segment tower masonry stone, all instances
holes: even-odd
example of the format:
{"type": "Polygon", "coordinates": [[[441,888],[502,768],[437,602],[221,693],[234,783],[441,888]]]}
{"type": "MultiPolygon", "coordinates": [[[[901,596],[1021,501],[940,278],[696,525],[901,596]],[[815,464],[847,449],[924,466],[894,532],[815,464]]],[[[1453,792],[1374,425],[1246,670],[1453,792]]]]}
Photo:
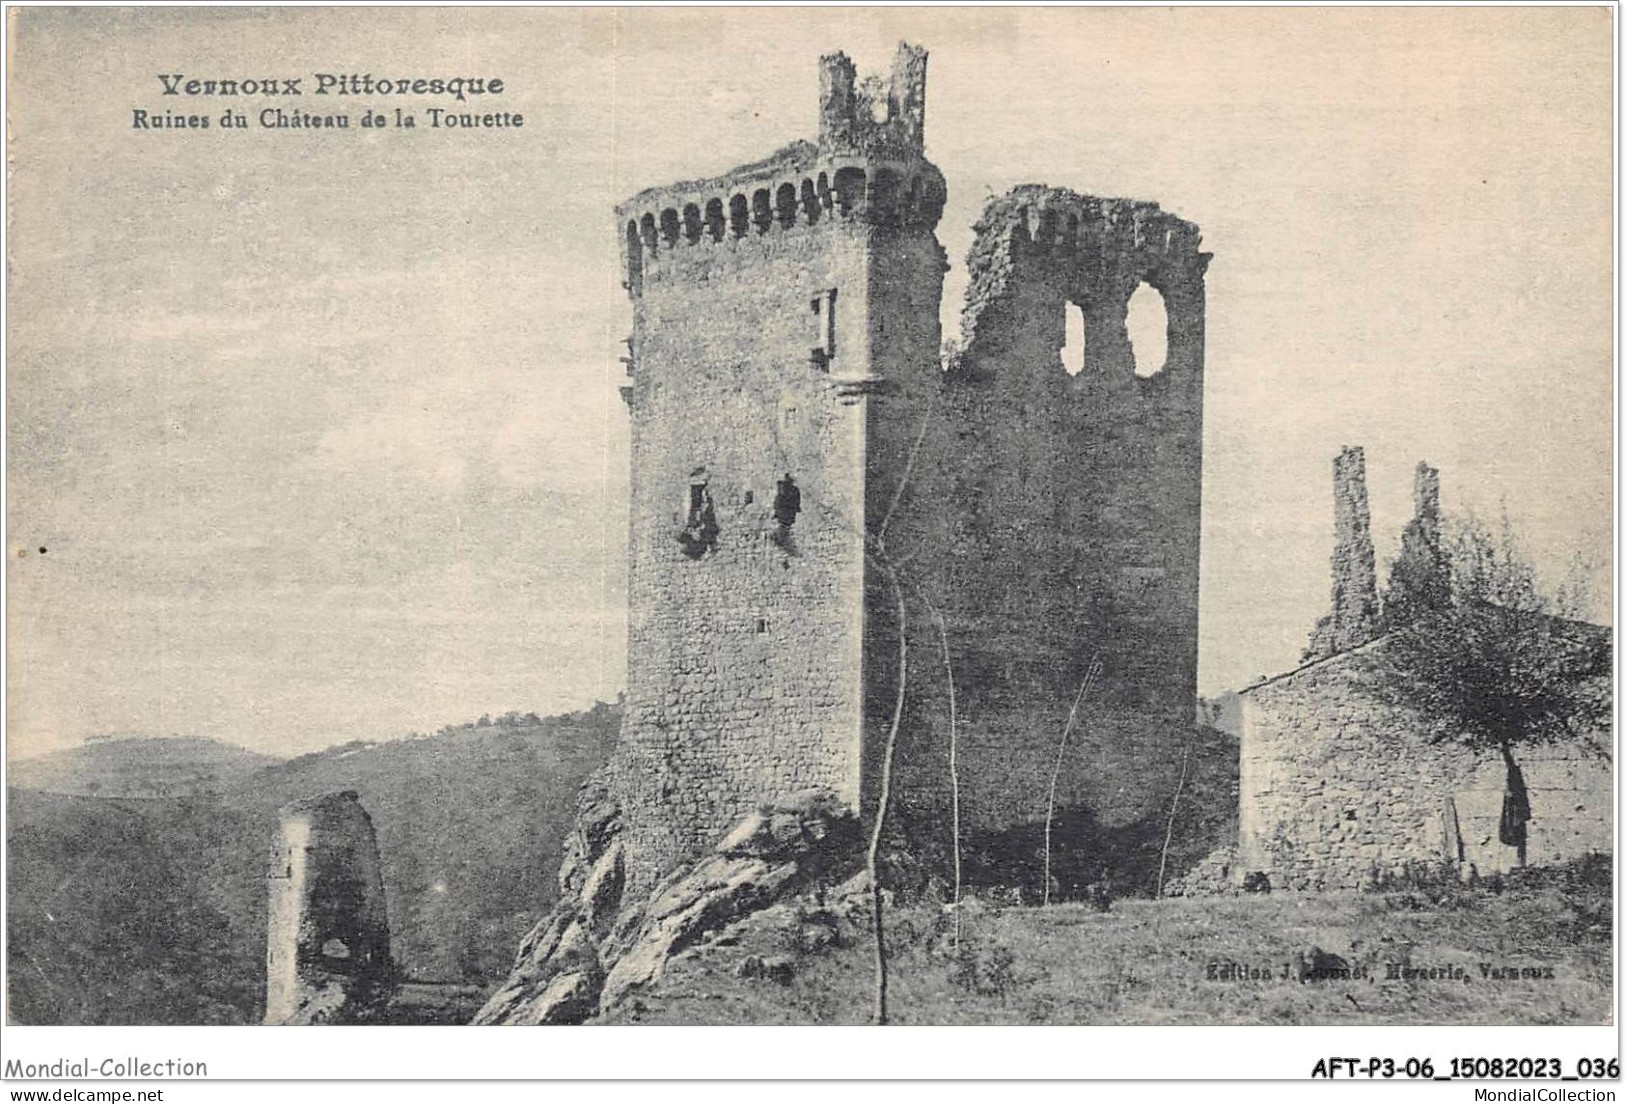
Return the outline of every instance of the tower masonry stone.
{"type": "Polygon", "coordinates": [[[1195,714],[1205,292],[1199,229],[1151,204],[1028,184],[989,201],[976,228],[960,347],[944,357],[939,312],[946,256],[934,233],[948,192],[925,147],[926,51],[902,44],[889,77],[862,79],[843,53],[821,60],[818,137],[721,175],[640,192],[615,212],[633,318],[624,388],[632,427],[627,715],[608,779],[624,814],[630,883],[647,887],[672,865],[702,851],[758,804],[816,787],[867,818],[875,812],[885,740],[903,690],[893,792],[898,831],[921,850],[938,841],[950,807],[949,736],[957,741],[962,822],[970,835],[1043,819],[1060,736],[1086,670],[1101,669],[1058,770],[1057,799],[1115,825],[1154,815],[1177,783],[1180,742],[1195,714]],[[1129,300],[1145,287],[1167,310],[1166,358],[1136,353],[1126,326],[1129,300]],[[1082,369],[1068,372],[1069,312],[1083,340],[1082,369]]]}

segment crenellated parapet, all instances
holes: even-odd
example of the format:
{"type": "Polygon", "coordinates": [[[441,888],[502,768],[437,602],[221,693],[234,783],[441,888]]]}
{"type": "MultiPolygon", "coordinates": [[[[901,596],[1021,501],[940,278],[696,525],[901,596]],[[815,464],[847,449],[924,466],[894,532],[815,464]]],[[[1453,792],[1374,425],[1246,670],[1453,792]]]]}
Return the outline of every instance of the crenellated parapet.
{"type": "Polygon", "coordinates": [[[739,249],[787,234],[862,229],[933,231],[946,201],[946,183],[940,171],[923,158],[923,139],[926,51],[901,43],[889,81],[874,77],[858,82],[855,67],[843,53],[822,58],[819,142],[795,142],[766,159],[740,166],[718,177],[648,189],[618,207],[624,281],[631,294],[640,294],[643,277],[664,270],[670,261],[694,250],[739,249]]]}
{"type": "Polygon", "coordinates": [[[968,259],[972,282],[967,293],[962,328],[965,346],[970,347],[984,314],[1009,296],[1018,266],[1028,279],[1038,278],[1087,311],[1102,310],[1119,313],[1140,283],[1150,284],[1173,305],[1177,300],[1199,297],[1210,254],[1202,252],[1200,227],[1162,210],[1156,202],[1082,195],[1069,189],[1024,184],[989,201],[975,228],[977,235],[968,259]]]}
{"type": "Polygon", "coordinates": [[[929,54],[922,48],[900,43],[889,78],[875,74],[858,81],[854,63],[841,51],[820,59],[820,150],[835,154],[855,153],[886,159],[905,159],[923,156],[926,67],[929,54]]]}

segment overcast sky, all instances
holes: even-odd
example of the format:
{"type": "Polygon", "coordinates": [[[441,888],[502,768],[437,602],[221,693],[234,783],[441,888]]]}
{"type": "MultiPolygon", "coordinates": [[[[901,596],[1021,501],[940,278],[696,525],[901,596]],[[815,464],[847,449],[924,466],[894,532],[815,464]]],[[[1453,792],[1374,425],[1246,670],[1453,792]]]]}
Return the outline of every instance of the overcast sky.
{"type": "Polygon", "coordinates": [[[1024,181],[1152,200],[1201,225],[1209,251],[1201,688],[1212,693],[1291,666],[1329,595],[1330,459],[1345,442],[1366,446],[1379,560],[1393,555],[1419,458],[1441,468],[1445,509],[1508,510],[1548,568],[1581,551],[1598,562],[1598,617],[1611,607],[1610,11],[1602,8],[1040,10],[170,10],[28,9],[13,13],[8,419],[9,753],[30,756],[103,732],[206,734],[282,755],[356,737],[382,738],[511,709],[556,712],[612,697],[623,685],[627,426],[616,388],[630,312],[618,282],[613,204],[643,187],[714,174],[816,132],[817,56],[844,47],[865,71],[887,68],[899,37],[930,48],[926,143],[951,192],[939,234],[951,257],[944,320],[956,328],[971,224],[986,197],[1024,181]],[[376,76],[501,76],[507,89],[488,106],[524,114],[523,129],[476,132],[133,131],[131,109],[220,112],[227,103],[164,97],[156,74],[305,77],[304,110],[431,105],[430,98],[310,97],[311,73],[371,72],[376,76]]]}

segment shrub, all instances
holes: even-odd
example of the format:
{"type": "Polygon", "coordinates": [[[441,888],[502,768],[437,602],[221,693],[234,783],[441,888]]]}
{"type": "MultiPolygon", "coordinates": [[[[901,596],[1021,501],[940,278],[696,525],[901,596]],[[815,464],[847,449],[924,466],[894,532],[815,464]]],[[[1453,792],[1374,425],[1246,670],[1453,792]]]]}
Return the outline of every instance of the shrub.
{"type": "Polygon", "coordinates": [[[1009,947],[997,941],[972,941],[968,939],[962,942],[959,956],[949,973],[949,979],[956,986],[979,995],[1003,998],[1008,995],[1016,982],[1015,955],[1009,947]]]}

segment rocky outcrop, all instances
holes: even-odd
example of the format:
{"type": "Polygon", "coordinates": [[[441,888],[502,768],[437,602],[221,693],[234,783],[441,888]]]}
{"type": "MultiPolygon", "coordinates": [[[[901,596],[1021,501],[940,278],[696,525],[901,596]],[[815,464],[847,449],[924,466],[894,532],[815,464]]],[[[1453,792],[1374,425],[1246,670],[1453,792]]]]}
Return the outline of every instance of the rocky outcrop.
{"type": "Polygon", "coordinates": [[[708,855],[676,867],[642,900],[626,899],[626,865],[619,806],[596,778],[583,786],[577,823],[567,840],[559,874],[561,900],[523,941],[510,978],[476,1015],[475,1024],[580,1024],[661,980],[668,960],[735,923],[799,892],[818,889],[851,877],[859,864],[859,825],[831,793],[809,790],[761,807],[740,821],[708,855]]]}

